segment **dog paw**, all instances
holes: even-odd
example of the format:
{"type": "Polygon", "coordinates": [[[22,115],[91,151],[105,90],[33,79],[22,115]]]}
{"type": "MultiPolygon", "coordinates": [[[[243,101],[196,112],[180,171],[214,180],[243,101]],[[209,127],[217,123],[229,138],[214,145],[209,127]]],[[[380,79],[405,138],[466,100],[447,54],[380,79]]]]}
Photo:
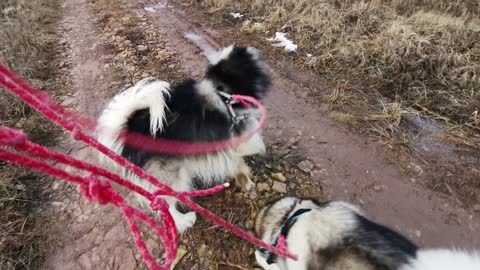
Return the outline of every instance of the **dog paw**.
{"type": "Polygon", "coordinates": [[[254,182],[246,175],[242,173],[239,173],[235,178],[237,186],[240,187],[243,192],[246,192],[251,190],[254,186],[254,182]]]}
{"type": "Polygon", "coordinates": [[[183,233],[194,225],[196,221],[196,213],[192,211],[181,215],[176,216],[174,219],[178,233],[180,234],[184,234],[183,233]]]}

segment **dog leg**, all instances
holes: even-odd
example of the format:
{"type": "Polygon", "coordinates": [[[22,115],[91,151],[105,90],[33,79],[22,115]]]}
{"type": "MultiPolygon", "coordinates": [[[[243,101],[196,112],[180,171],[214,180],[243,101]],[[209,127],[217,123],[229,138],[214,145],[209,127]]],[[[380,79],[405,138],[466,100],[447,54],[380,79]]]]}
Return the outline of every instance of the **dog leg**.
{"type": "Polygon", "coordinates": [[[240,158],[239,161],[237,168],[237,173],[236,171],[235,177],[236,185],[241,188],[242,191],[247,192],[245,191],[250,191],[253,187],[254,186],[254,182],[250,179],[251,171],[250,169],[243,159],[244,158],[240,158]]]}
{"type": "Polygon", "coordinates": [[[169,206],[169,211],[173,218],[176,225],[177,230],[179,234],[183,234],[183,233],[194,225],[196,221],[196,213],[192,211],[184,214],[178,211],[177,206],[178,204],[178,200],[174,198],[167,196],[163,198],[168,202],[169,206]]]}
{"type": "MultiPolygon", "coordinates": [[[[177,206],[179,204],[178,200],[170,196],[165,196],[164,198],[169,205],[169,211],[172,216],[174,220],[179,234],[183,233],[194,225],[196,221],[196,213],[193,211],[184,214],[178,211],[177,206]]],[[[182,168],[179,170],[177,180],[171,183],[171,188],[177,191],[188,191],[192,190],[192,182],[191,178],[186,170],[182,168]]]]}
{"type": "MultiPolygon", "coordinates": [[[[184,214],[177,210],[177,206],[180,204],[176,198],[169,196],[161,196],[169,204],[169,211],[176,225],[178,233],[181,234],[193,226],[196,221],[196,213],[192,211],[184,214]]],[[[176,172],[170,173],[160,172],[162,173],[155,173],[156,171],[150,168],[150,172],[155,176],[161,179],[166,179],[171,181],[164,183],[168,185],[175,191],[192,191],[192,181],[187,171],[183,168],[176,172]]],[[[142,180],[136,176],[130,176],[129,179],[138,184],[147,190],[153,192],[158,188],[153,185],[142,180]]],[[[150,201],[138,194],[134,194],[140,205],[150,210],[150,201]]],[[[159,211],[151,212],[158,218],[159,216],[159,211]]]]}

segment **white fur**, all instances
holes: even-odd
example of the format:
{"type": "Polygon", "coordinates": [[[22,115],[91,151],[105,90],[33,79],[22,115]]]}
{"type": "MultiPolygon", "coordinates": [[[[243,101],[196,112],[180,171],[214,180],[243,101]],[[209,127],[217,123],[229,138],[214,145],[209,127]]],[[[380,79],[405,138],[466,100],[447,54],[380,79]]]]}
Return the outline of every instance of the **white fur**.
{"type": "Polygon", "coordinates": [[[260,58],[260,54],[258,50],[259,49],[257,49],[253,47],[247,47],[247,52],[251,55],[254,60],[259,60],[260,58]]]}
{"type": "Polygon", "coordinates": [[[289,259],[280,262],[281,266],[280,269],[299,269],[297,270],[307,269],[308,261],[312,255],[310,251],[325,248],[342,240],[345,234],[354,229],[357,223],[352,214],[351,207],[346,207],[344,202],[335,202],[328,205],[327,207],[319,209],[314,205],[308,205],[308,201],[303,201],[296,206],[292,213],[302,208],[314,208],[313,210],[302,215],[290,230],[287,239],[287,245],[289,250],[298,255],[298,260],[296,261],[289,259]]]}
{"type": "Polygon", "coordinates": [[[419,250],[417,254],[417,258],[413,259],[409,264],[404,266],[400,270],[480,270],[480,253],[476,252],[467,252],[458,250],[438,249],[426,249],[424,250],[419,250]]]}
{"type": "Polygon", "coordinates": [[[236,151],[239,155],[243,156],[247,156],[257,154],[264,154],[266,153],[266,149],[261,133],[256,133],[258,134],[253,135],[249,140],[241,143],[237,146],[236,151]]]}
{"type": "Polygon", "coordinates": [[[215,65],[219,63],[222,60],[227,59],[232,51],[233,51],[234,47],[233,45],[226,47],[218,51],[213,52],[209,53],[206,55],[208,60],[211,65],[215,65]]]}
{"type": "Polygon", "coordinates": [[[119,141],[118,137],[121,131],[124,127],[132,113],[138,110],[149,108],[151,117],[150,129],[153,134],[162,129],[165,116],[165,110],[166,108],[164,95],[168,93],[170,85],[164,81],[157,81],[151,82],[151,77],[140,81],[130,88],[119,94],[111,101],[98,119],[97,128],[97,135],[100,142],[116,153],[121,153],[123,149],[123,142],[119,141]]]}
{"type": "Polygon", "coordinates": [[[216,90],[212,81],[210,80],[203,80],[199,82],[198,82],[196,86],[197,90],[198,88],[198,93],[204,97],[206,102],[211,110],[217,110],[223,112],[223,113],[228,114],[227,108],[222,100],[219,95],[216,94],[216,90]]]}

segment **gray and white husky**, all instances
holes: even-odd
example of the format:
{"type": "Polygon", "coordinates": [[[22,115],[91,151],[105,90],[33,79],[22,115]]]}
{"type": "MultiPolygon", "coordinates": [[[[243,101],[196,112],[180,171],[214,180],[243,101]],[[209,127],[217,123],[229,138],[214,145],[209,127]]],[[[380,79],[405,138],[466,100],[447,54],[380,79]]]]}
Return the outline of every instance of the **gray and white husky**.
{"type": "Polygon", "coordinates": [[[276,244],[281,234],[285,239],[286,246],[289,252],[298,256],[297,261],[282,257],[261,249],[255,251],[255,256],[258,263],[263,269],[276,270],[390,270],[396,269],[401,270],[480,270],[480,253],[445,249],[426,249],[420,248],[404,237],[388,228],[372,221],[358,208],[345,202],[338,201],[323,203],[313,199],[304,199],[293,197],[286,197],[271,203],[261,210],[257,216],[255,226],[255,232],[264,242],[276,244]]]}

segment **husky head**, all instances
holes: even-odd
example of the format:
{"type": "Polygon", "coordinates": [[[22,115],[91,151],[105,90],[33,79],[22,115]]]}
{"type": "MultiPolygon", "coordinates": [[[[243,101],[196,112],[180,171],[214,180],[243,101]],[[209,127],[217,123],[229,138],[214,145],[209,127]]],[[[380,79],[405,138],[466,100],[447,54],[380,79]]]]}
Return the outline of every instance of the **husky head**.
{"type": "Polygon", "coordinates": [[[230,46],[208,55],[209,63],[205,79],[213,81],[217,90],[231,94],[237,94],[255,97],[257,99],[262,100],[265,98],[270,86],[270,80],[265,70],[264,64],[260,58],[259,51],[252,47],[242,47],[230,46]]]}

